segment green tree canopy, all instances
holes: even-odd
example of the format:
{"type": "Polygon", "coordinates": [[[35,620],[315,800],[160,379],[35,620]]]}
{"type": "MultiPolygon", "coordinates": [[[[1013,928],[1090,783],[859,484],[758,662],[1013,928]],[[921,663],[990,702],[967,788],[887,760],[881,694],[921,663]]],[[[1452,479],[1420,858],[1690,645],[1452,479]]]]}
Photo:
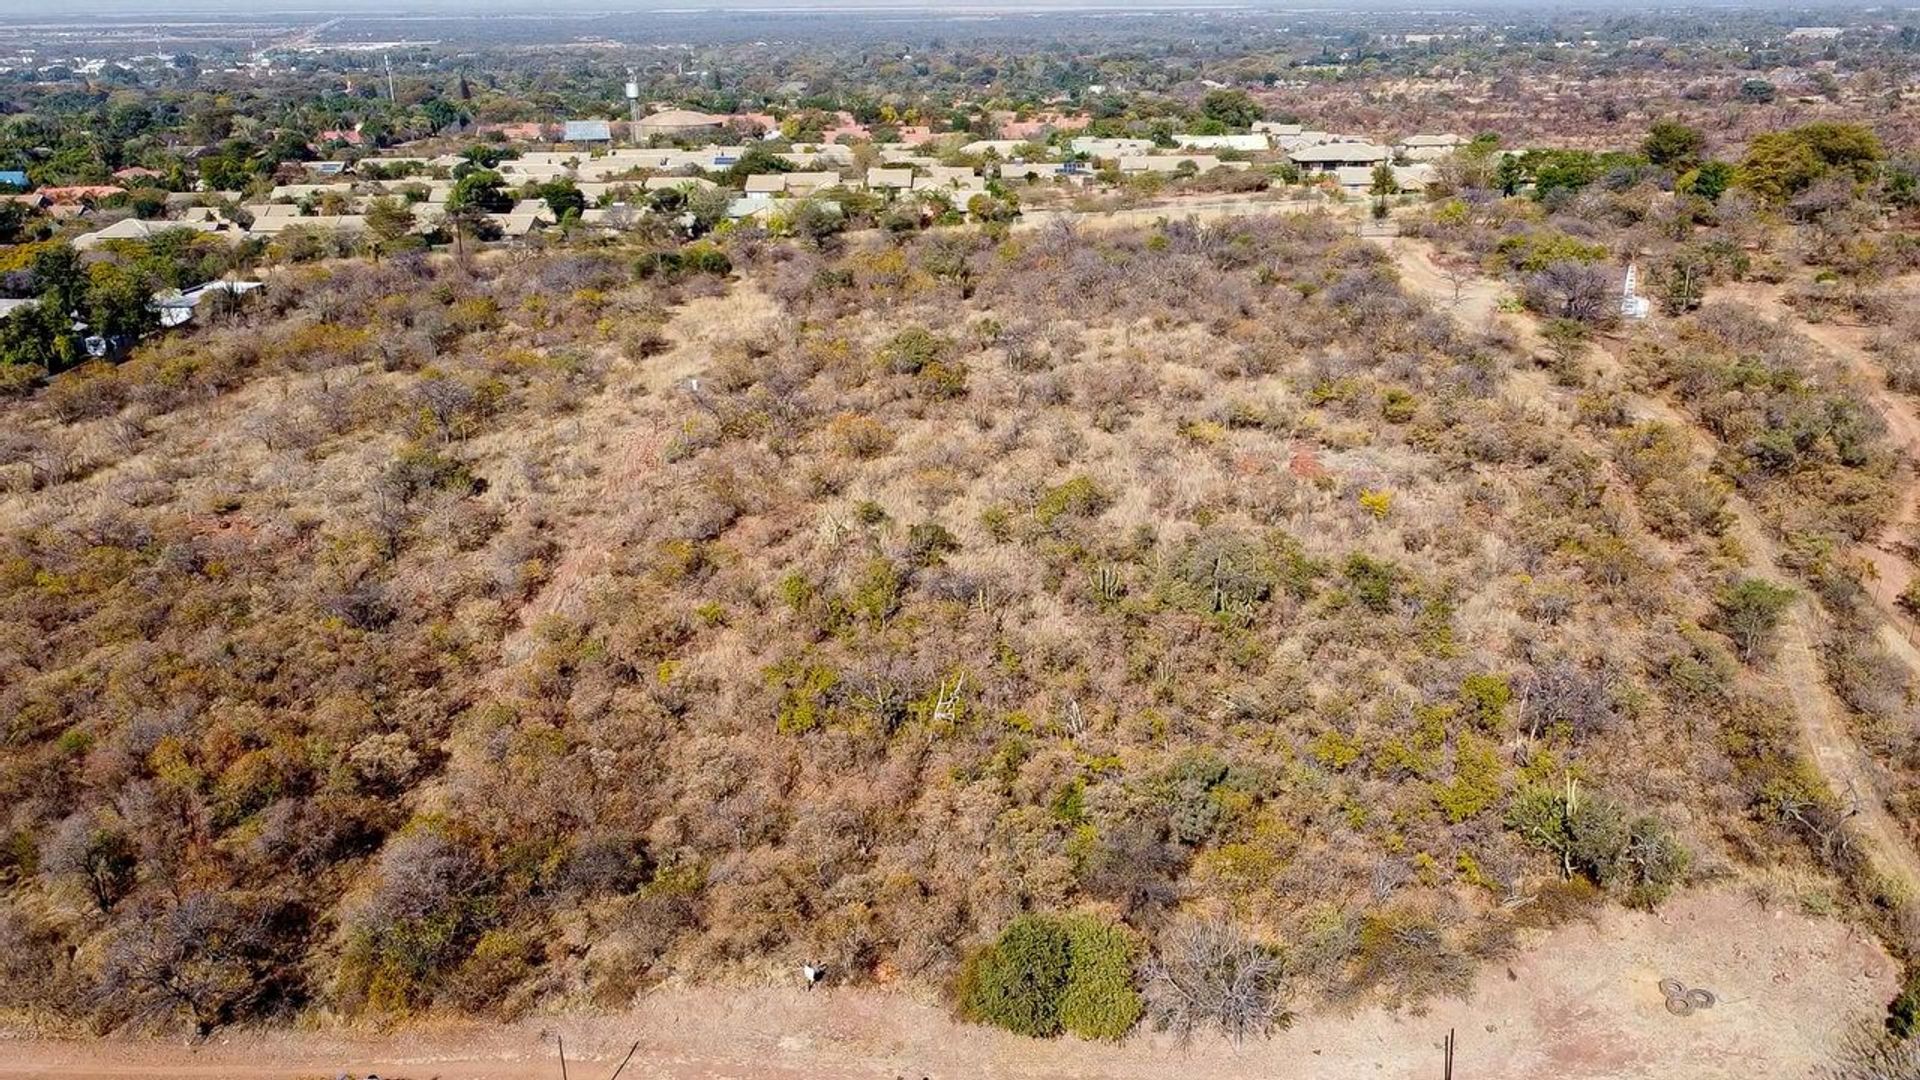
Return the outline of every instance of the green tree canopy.
{"type": "Polygon", "coordinates": [[[1223,89],[1209,92],[1203,100],[1201,110],[1203,115],[1230,128],[1246,129],[1263,116],[1263,109],[1245,91],[1223,89]]]}
{"type": "Polygon", "coordinates": [[[1704,135],[1698,130],[1670,119],[1654,122],[1640,148],[1648,161],[1655,165],[1681,170],[1691,168],[1701,157],[1705,144],[1704,135]]]}

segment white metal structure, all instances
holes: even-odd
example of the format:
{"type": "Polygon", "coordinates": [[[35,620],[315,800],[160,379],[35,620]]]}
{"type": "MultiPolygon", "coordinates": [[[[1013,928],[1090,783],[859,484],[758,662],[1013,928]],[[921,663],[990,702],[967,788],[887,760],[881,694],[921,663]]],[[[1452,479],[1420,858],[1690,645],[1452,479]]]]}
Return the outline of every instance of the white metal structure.
{"type": "Polygon", "coordinates": [[[1651,311],[1650,301],[1638,294],[1638,279],[1637,264],[1630,263],[1626,271],[1620,305],[1621,315],[1626,318],[1639,320],[1647,318],[1651,311]]]}

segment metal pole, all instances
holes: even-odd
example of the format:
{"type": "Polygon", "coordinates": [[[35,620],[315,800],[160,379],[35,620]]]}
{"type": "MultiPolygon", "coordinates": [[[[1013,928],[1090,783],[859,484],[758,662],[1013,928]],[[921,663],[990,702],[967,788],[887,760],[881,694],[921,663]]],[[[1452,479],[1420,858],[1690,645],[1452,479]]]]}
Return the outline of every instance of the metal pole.
{"type": "Polygon", "coordinates": [[[564,1038],[556,1033],[556,1037],[562,1074],[562,1080],[567,1080],[567,1067],[564,1049],[564,1038]]]}
{"type": "Polygon", "coordinates": [[[608,1080],[618,1080],[619,1076],[637,1050],[638,1045],[638,1041],[635,1041],[630,1048],[629,1052],[608,1080]]]}

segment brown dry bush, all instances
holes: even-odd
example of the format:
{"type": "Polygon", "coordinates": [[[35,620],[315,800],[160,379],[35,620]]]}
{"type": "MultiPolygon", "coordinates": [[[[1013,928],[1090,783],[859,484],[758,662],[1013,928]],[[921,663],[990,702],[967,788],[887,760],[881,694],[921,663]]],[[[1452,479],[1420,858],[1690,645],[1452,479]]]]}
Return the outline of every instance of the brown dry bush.
{"type": "MultiPolygon", "coordinates": [[[[1710,644],[1681,638],[1688,584],[1660,555],[1604,451],[1502,399],[1512,359],[1457,334],[1406,296],[1375,250],[1321,217],[1265,217],[1133,231],[918,236],[899,245],[740,252],[743,280],[666,288],[629,282],[601,253],[557,250],[470,268],[392,259],[369,277],[312,266],[292,273],[259,324],[211,329],[2,409],[42,441],[141,403],[137,453],[110,471],[11,496],[0,549],[1,802],[35,853],[76,810],[117,815],[137,847],[131,880],[97,924],[52,930],[91,957],[185,879],[238,905],[273,887],[272,949],[219,960],[227,972],[291,958],[275,1002],[387,1013],[443,1006],[513,1012],[584,998],[616,1004],[661,978],[750,977],[770,964],[825,959],[839,978],[941,984],[968,948],[1020,913],[1101,904],[1164,945],[1181,904],[1219,905],[1301,941],[1299,999],[1384,985],[1405,996],[1447,991],[1502,939],[1496,905],[1557,870],[1500,825],[1505,793],[1568,768],[1651,812],[1704,776],[1717,813],[1745,821],[1756,762],[1663,732],[1714,728],[1725,699],[1710,644]],[[1518,695],[1497,708],[1466,692],[1467,678],[1499,674],[1518,695]],[[1359,492],[1391,488],[1384,516],[1358,509],[1359,492]],[[1351,910],[1393,923],[1392,933],[1323,914],[1351,910]],[[1588,660],[1593,640],[1619,643],[1604,669],[1588,660]]],[[[10,905],[72,889],[72,874],[11,877],[0,863],[10,905]]],[[[99,1015],[119,1019],[151,1004],[120,977],[99,1015]]],[[[1747,825],[1753,858],[1793,850],[1794,834],[1747,825]]]]}

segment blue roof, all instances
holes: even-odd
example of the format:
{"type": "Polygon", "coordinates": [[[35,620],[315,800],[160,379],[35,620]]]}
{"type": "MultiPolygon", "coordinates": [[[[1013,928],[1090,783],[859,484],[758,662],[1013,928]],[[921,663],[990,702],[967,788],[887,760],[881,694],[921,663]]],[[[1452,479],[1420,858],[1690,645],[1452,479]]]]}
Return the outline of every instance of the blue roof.
{"type": "Polygon", "coordinates": [[[28,187],[29,183],[25,172],[18,170],[0,170],[0,184],[8,185],[24,189],[28,187]]]}
{"type": "Polygon", "coordinates": [[[611,141],[611,127],[608,121],[581,121],[569,120],[564,123],[563,141],[571,142],[592,141],[611,141]]]}

